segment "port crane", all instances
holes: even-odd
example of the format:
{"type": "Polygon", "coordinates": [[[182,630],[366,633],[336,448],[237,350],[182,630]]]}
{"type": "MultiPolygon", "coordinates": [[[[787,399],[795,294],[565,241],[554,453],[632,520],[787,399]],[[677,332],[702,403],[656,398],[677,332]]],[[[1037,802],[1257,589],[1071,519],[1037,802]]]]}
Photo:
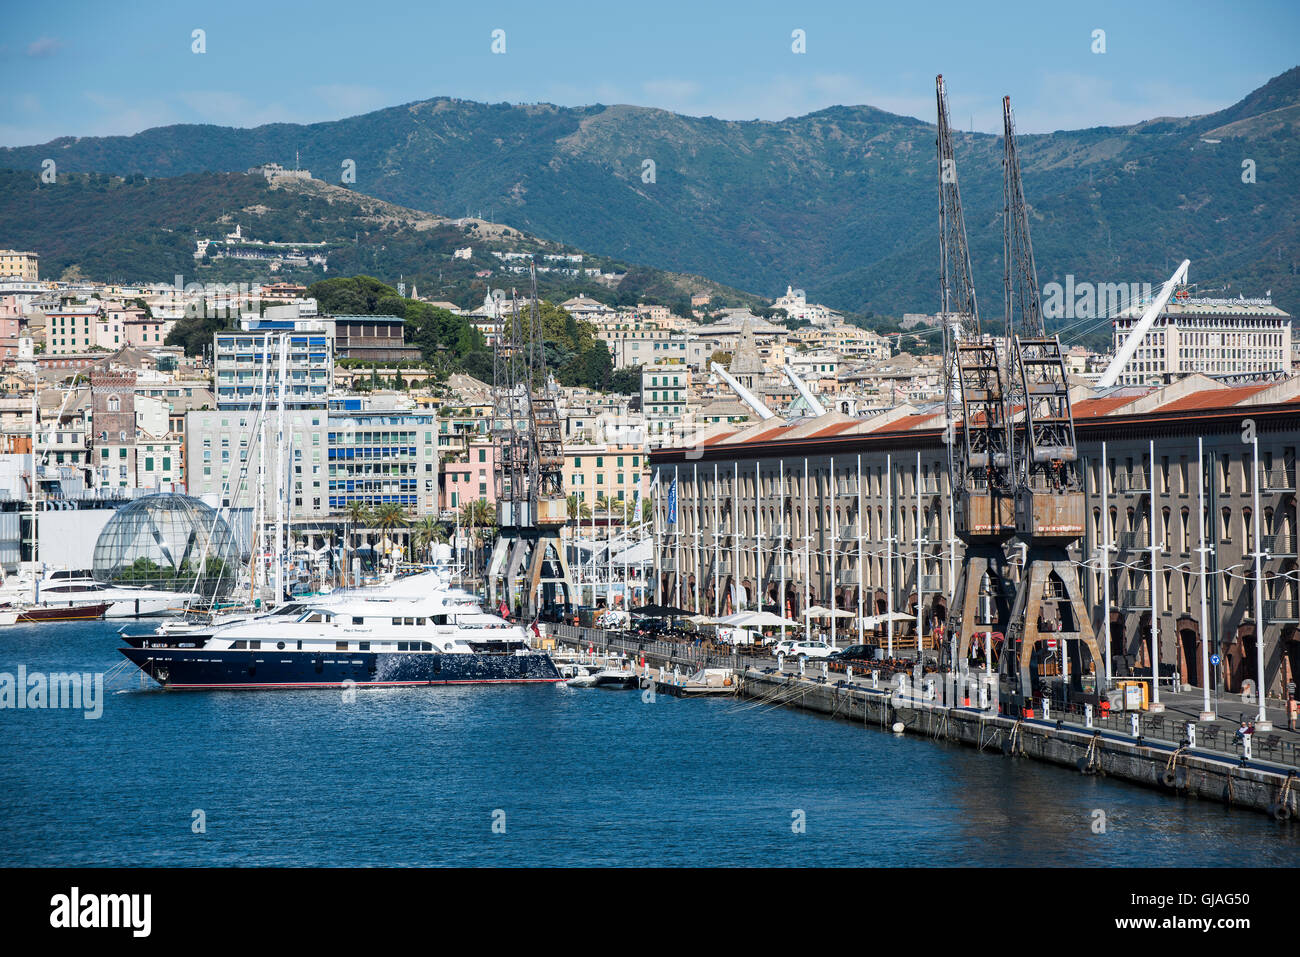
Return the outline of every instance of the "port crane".
{"type": "Polygon", "coordinates": [[[954,581],[947,622],[949,634],[957,639],[957,663],[966,668],[976,635],[1006,632],[1014,593],[1003,547],[1014,533],[1011,436],[1005,413],[1003,379],[997,342],[982,333],[960,196],[944,78],[936,77],[938,125],[937,146],[939,193],[941,322],[944,348],[945,433],[955,536],[964,544],[962,560],[954,581]]]}
{"type": "Polygon", "coordinates": [[[572,606],[576,596],[559,530],[568,522],[567,502],[563,492],[563,435],[556,399],[550,386],[545,359],[543,325],[538,306],[535,264],[530,266],[530,289],[526,322],[513,290],[511,312],[499,314],[495,330],[492,435],[497,464],[495,483],[499,531],[489,560],[487,580],[489,597],[495,608],[501,601],[527,618],[536,618],[545,606],[572,606]]]}
{"type": "Polygon", "coordinates": [[[1028,699],[1035,691],[1030,670],[1037,651],[1040,663],[1046,657],[1038,647],[1043,642],[1061,643],[1061,662],[1079,688],[1083,677],[1082,647],[1088,650],[1099,680],[1104,678],[1104,665],[1081,593],[1077,567],[1066,550],[1080,539],[1084,529],[1085,503],[1065,367],[1059,339],[1045,331],[1018,156],[1010,97],[1003,97],[1004,138],[1004,298],[1009,388],[1005,398],[1012,442],[1015,535],[1026,547],[999,670],[1018,682],[1019,696],[1028,699]],[[1023,425],[1017,429],[1012,418],[1023,409],[1023,425]]]}

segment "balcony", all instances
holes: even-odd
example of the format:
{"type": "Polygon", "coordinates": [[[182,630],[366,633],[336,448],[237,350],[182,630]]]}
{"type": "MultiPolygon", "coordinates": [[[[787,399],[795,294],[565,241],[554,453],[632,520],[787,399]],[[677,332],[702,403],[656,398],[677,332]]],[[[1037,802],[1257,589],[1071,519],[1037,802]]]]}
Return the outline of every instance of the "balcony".
{"type": "Polygon", "coordinates": [[[1297,557],[1297,545],[1296,536],[1292,534],[1277,534],[1261,536],[1261,541],[1264,552],[1276,558],[1292,558],[1297,557]]]}
{"type": "Polygon", "coordinates": [[[1125,474],[1117,474],[1114,480],[1114,489],[1117,494],[1144,494],[1150,491],[1149,483],[1146,477],[1139,473],[1125,474]]]}
{"type": "Polygon", "coordinates": [[[1141,532],[1125,532],[1120,534],[1119,539],[1119,545],[1121,550],[1129,551],[1140,550],[1147,550],[1150,546],[1149,536],[1141,532]]]}
{"type": "Polygon", "coordinates": [[[1148,611],[1152,608],[1150,591],[1145,589],[1132,589],[1121,591],[1119,604],[1122,609],[1128,611],[1148,611]]]}
{"type": "Polygon", "coordinates": [[[920,575],[920,584],[921,590],[928,594],[938,592],[942,590],[942,576],[937,574],[920,575]]]}
{"type": "Polygon", "coordinates": [[[1296,487],[1295,474],[1294,468],[1276,467],[1267,469],[1260,467],[1260,490],[1266,492],[1294,491],[1296,487]]]}
{"type": "Polygon", "coordinates": [[[1263,618],[1269,622],[1283,624],[1295,624],[1300,623],[1300,602],[1293,599],[1273,599],[1263,601],[1263,618]]]}

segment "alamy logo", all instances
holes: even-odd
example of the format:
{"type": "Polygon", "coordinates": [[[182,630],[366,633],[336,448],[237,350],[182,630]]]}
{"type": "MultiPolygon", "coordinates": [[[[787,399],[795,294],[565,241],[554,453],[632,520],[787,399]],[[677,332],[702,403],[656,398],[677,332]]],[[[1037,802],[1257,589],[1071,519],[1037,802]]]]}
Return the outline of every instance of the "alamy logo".
{"type": "Polygon", "coordinates": [[[1153,295],[1151,283],[1096,283],[1085,281],[1076,282],[1074,275],[1067,273],[1064,285],[1056,282],[1047,283],[1042,290],[1042,314],[1045,319],[1084,319],[1112,317],[1136,305],[1150,301],[1153,295]]]}
{"type": "Polygon", "coordinates": [[[131,928],[134,937],[149,937],[151,930],[151,894],[81,894],[78,887],[73,886],[69,894],[58,894],[51,898],[50,925],[55,928],[131,928]]]}
{"type": "Polygon", "coordinates": [[[0,671],[0,709],[72,709],[83,710],[85,719],[99,719],[103,712],[103,673],[56,673],[28,672],[25,665],[19,665],[16,674],[0,671]]]}

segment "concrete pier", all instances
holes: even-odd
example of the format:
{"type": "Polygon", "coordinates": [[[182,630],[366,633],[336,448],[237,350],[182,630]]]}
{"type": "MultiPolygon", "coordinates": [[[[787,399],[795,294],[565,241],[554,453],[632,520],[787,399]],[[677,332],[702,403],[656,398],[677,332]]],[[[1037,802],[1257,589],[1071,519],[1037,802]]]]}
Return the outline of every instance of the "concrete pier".
{"type": "Polygon", "coordinates": [[[1088,728],[1078,723],[1038,718],[1018,719],[972,707],[947,705],[926,699],[921,688],[900,694],[883,676],[875,689],[860,672],[851,685],[835,672],[823,678],[818,663],[809,661],[805,676],[776,670],[771,659],[728,657],[699,660],[671,642],[639,642],[616,638],[598,630],[561,627],[551,632],[562,645],[622,651],[634,659],[642,655],[655,678],[660,666],[671,672],[675,666],[687,675],[697,666],[731,667],[736,671],[736,695],[862,724],[886,732],[901,723],[904,732],[966,745],[993,756],[1021,757],[1068,767],[1082,774],[1100,774],[1159,789],[1172,796],[1215,801],[1230,807],[1270,814],[1280,821],[1300,820],[1300,771],[1293,766],[1208,748],[1184,747],[1174,741],[1126,733],[1112,726],[1088,728]]]}
{"type": "Polygon", "coordinates": [[[1020,719],[990,714],[978,709],[930,704],[883,687],[875,689],[750,668],[741,673],[737,694],[887,730],[901,723],[905,732],[964,744],[993,755],[1023,757],[1068,767],[1086,774],[1103,774],[1190,798],[1213,800],[1232,807],[1254,810],[1286,821],[1300,816],[1296,793],[1296,770],[1267,762],[1234,760],[1229,756],[1096,728],[1090,729],[1051,720],[1020,719]]]}

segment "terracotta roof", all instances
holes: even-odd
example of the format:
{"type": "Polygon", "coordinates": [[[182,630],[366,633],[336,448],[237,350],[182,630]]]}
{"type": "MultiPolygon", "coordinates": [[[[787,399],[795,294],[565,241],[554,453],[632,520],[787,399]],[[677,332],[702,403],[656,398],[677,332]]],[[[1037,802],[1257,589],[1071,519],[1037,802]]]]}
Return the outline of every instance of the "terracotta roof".
{"type": "Polygon", "coordinates": [[[1085,399],[1072,404],[1071,408],[1074,419],[1096,417],[1106,415],[1118,408],[1131,403],[1142,396],[1136,395],[1118,395],[1085,399]]]}
{"type": "Polygon", "coordinates": [[[701,445],[711,445],[722,441],[736,435],[735,431],[731,432],[722,433],[707,438],[698,444],[701,445]]]}
{"type": "Polygon", "coordinates": [[[847,430],[861,425],[861,420],[854,420],[841,422],[833,424],[810,434],[804,437],[809,438],[830,436],[839,434],[847,430]]]}
{"type": "Polygon", "coordinates": [[[870,430],[874,433],[906,431],[915,428],[928,421],[939,417],[939,413],[919,413],[900,417],[876,429],[870,430]]]}
{"type": "Polygon", "coordinates": [[[1222,389],[1209,389],[1188,395],[1157,408],[1156,412],[1184,411],[1199,409],[1217,409],[1231,407],[1276,384],[1272,382],[1263,382],[1222,389]]]}

